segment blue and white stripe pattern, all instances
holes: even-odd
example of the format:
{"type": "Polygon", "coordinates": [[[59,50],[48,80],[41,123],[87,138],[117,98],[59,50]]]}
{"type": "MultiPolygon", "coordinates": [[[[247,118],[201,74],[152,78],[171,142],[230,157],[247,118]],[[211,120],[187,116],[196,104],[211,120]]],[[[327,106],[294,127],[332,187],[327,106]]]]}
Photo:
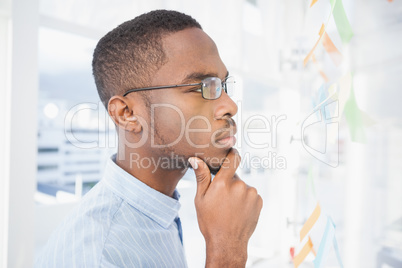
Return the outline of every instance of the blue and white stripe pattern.
{"type": "Polygon", "coordinates": [[[126,172],[109,159],[103,179],[89,192],[85,196],[80,204],[63,222],[54,232],[35,264],[37,268],[55,267],[187,267],[181,235],[181,227],[178,212],[180,205],[178,200],[179,194],[175,191],[173,199],[151,188],[126,172]]]}

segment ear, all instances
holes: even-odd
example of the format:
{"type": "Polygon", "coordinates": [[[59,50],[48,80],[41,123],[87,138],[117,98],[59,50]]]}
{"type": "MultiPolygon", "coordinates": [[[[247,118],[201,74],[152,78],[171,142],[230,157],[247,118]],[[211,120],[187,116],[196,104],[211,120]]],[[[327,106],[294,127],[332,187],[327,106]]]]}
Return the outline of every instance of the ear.
{"type": "Polygon", "coordinates": [[[135,114],[134,110],[131,108],[133,105],[129,105],[127,99],[121,96],[114,96],[109,100],[108,107],[108,112],[110,116],[116,125],[121,129],[131,132],[137,133],[141,131],[142,127],[140,122],[135,114]]]}

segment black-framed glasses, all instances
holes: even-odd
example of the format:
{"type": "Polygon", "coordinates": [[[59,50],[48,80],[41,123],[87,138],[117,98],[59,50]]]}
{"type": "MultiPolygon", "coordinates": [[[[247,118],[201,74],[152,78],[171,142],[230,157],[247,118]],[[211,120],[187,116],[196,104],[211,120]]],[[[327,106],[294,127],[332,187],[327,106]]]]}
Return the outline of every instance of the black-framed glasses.
{"type": "Polygon", "coordinates": [[[221,96],[222,92],[222,88],[229,96],[232,96],[234,92],[235,80],[233,76],[229,76],[223,81],[217,77],[209,77],[202,80],[201,83],[184,84],[176,85],[160,86],[140,88],[128,90],[127,92],[123,94],[124,97],[133,92],[148,90],[160,89],[180,87],[195,86],[202,86],[198,90],[202,95],[204,99],[212,100],[217,99],[221,96]]]}

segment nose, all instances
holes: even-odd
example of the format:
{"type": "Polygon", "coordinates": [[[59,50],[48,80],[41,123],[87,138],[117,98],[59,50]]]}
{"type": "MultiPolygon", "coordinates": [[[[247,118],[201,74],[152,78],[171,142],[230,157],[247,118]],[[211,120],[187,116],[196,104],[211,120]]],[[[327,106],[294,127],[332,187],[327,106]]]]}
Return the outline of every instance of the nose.
{"type": "Polygon", "coordinates": [[[227,93],[223,91],[221,95],[218,99],[215,100],[216,104],[214,112],[214,118],[216,119],[220,119],[225,116],[233,117],[237,112],[238,108],[235,102],[229,97],[227,93]]]}

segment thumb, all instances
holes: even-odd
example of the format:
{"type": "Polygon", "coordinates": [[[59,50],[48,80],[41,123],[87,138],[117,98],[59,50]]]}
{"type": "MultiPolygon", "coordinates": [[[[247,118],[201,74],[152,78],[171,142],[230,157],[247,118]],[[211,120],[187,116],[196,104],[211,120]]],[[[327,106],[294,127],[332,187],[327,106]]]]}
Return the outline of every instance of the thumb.
{"type": "Polygon", "coordinates": [[[194,171],[196,176],[197,186],[197,191],[196,195],[199,196],[203,196],[207,190],[211,182],[211,174],[209,169],[206,163],[202,160],[196,157],[192,157],[188,159],[188,160],[192,167],[194,171]]]}

